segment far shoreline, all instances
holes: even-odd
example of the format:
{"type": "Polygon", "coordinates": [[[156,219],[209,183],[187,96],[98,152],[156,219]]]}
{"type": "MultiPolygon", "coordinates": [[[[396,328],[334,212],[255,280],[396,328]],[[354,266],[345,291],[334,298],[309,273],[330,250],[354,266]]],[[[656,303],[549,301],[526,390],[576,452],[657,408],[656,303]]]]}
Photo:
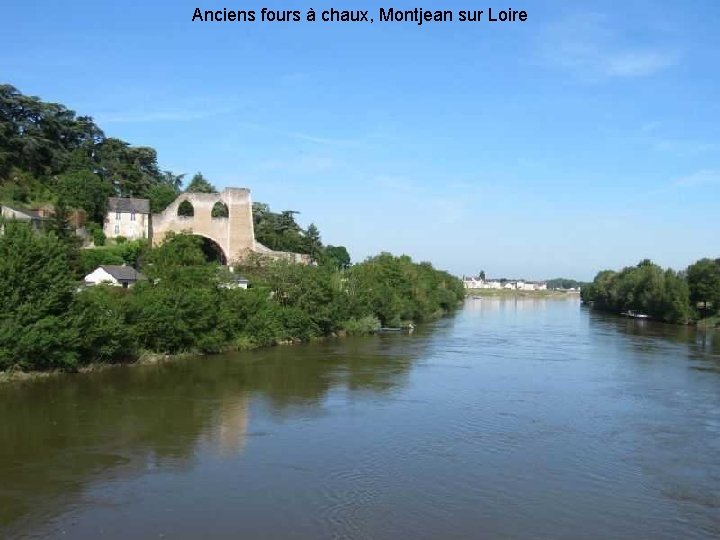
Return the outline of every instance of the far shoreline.
{"type": "Polygon", "coordinates": [[[479,297],[486,297],[509,298],[517,297],[530,298],[560,298],[579,297],[581,291],[547,290],[528,290],[506,289],[466,289],[466,298],[479,297]]]}

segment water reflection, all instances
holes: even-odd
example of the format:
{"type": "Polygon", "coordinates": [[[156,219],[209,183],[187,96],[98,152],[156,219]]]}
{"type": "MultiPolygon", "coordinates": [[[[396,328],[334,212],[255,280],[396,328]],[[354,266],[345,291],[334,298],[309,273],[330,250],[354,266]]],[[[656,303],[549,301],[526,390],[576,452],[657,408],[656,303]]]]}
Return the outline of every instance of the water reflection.
{"type": "Polygon", "coordinates": [[[638,350],[651,353],[660,349],[665,349],[669,343],[677,345],[693,359],[708,361],[707,369],[716,370],[720,368],[720,332],[715,329],[700,329],[694,326],[675,325],[652,321],[624,318],[589,310],[589,323],[598,328],[622,334],[631,337],[630,343],[638,350]]]}
{"type": "Polygon", "coordinates": [[[421,334],[410,342],[407,338],[389,340],[382,338],[358,339],[292,347],[282,347],[234,355],[186,359],[158,366],[118,367],[95,373],[66,376],[0,387],[0,531],[15,522],[42,521],[60,513],[79,498],[90,482],[104,482],[112,478],[144,474],[148,471],[188,469],[193,466],[199,446],[223,456],[234,456],[243,450],[249,427],[253,399],[259,400],[273,415],[284,417],[316,415],[329,392],[337,389],[350,393],[387,394],[404,382],[410,364],[423,350],[425,342],[421,334]]]}

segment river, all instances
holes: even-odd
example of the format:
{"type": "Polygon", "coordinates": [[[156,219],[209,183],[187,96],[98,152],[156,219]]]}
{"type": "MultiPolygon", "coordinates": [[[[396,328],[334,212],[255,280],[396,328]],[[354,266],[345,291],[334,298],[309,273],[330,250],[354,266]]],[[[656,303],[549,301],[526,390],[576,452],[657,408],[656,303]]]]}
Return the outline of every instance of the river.
{"type": "Polygon", "coordinates": [[[155,366],[131,366],[0,386],[0,538],[317,539],[321,538],[384,539],[707,539],[720,537],[720,336],[685,328],[606,316],[583,308],[577,300],[490,299],[469,300],[456,315],[421,328],[412,334],[353,338],[212,357],[189,358],[155,366]]]}

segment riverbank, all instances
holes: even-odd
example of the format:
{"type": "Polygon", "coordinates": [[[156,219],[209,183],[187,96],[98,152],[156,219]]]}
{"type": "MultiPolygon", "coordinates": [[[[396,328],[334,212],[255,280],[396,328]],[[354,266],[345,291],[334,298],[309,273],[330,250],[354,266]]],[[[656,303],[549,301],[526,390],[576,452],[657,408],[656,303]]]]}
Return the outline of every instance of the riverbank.
{"type": "MultiPolygon", "coordinates": [[[[102,362],[93,363],[81,366],[74,370],[60,369],[44,370],[46,371],[36,370],[25,371],[16,369],[7,371],[0,371],[0,384],[9,383],[23,382],[56,377],[61,375],[91,373],[95,372],[102,371],[124,366],[142,366],[153,365],[177,360],[193,356],[203,356],[203,352],[189,352],[170,354],[155,353],[145,352],[136,357],[128,358],[124,361],[120,360],[112,362],[100,363],[102,362]]],[[[233,348],[222,352],[231,352],[238,349],[233,348]]]]}
{"type": "Polygon", "coordinates": [[[715,329],[720,328],[720,316],[714,316],[703,319],[699,320],[696,325],[698,328],[705,329],[715,329]]]}
{"type": "MultiPolygon", "coordinates": [[[[248,339],[244,335],[237,339],[232,345],[228,345],[214,353],[209,353],[199,350],[174,353],[170,354],[166,353],[143,352],[137,356],[111,362],[97,362],[84,365],[72,370],[65,369],[37,370],[24,371],[19,369],[6,371],[0,371],[0,384],[25,382],[51,378],[64,375],[91,373],[108,370],[119,367],[156,365],[168,363],[191,357],[215,356],[219,354],[237,353],[283,346],[297,345],[346,338],[350,336],[370,336],[383,332],[376,318],[377,324],[370,326],[371,322],[367,320],[361,320],[351,328],[338,330],[326,336],[314,336],[304,340],[298,339],[292,339],[280,340],[270,344],[261,344],[248,339]]],[[[449,316],[453,312],[444,311],[435,313],[425,322],[430,322],[443,317],[449,316]]],[[[409,321],[403,324],[411,324],[413,329],[415,323],[409,321]]]]}
{"type": "Polygon", "coordinates": [[[578,291],[541,290],[535,291],[507,289],[466,289],[466,296],[469,297],[477,296],[482,297],[525,297],[548,298],[565,298],[575,296],[579,296],[580,292],[578,291]]]}
{"type": "Polygon", "coordinates": [[[234,267],[251,285],[246,289],[234,287],[227,271],[206,260],[199,238],[184,234],[173,235],[144,255],[142,270],[148,279],[128,288],[98,286],[79,288],[71,266],[78,253],[77,246],[64,244],[55,234],[36,234],[20,225],[7,228],[0,238],[0,251],[13,257],[0,257],[0,289],[14,297],[0,316],[0,371],[77,371],[86,365],[123,363],[142,356],[146,350],[169,355],[180,353],[216,353],[320,338],[344,331],[354,335],[381,327],[401,327],[404,321],[418,323],[433,319],[436,313],[452,311],[465,296],[460,279],[426,264],[385,253],[343,269],[330,264],[300,265],[285,261],[255,260],[234,267]],[[39,268],[38,272],[28,272],[26,268],[39,268]]]}

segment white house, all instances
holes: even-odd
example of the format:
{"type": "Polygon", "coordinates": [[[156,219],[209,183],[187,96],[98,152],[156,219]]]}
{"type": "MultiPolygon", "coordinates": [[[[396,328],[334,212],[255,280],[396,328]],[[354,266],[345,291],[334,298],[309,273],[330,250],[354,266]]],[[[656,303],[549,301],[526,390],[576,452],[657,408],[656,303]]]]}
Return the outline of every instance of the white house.
{"type": "Polygon", "coordinates": [[[122,265],[101,265],[92,272],[84,277],[86,285],[91,286],[101,284],[106,284],[128,288],[132,286],[138,281],[145,280],[145,276],[130,266],[122,265]]]}
{"type": "Polygon", "coordinates": [[[150,208],[148,199],[128,198],[113,198],[108,198],[108,207],[103,229],[107,238],[115,238],[121,236],[131,240],[144,239],[149,238],[150,228],[150,208]]]}
{"type": "Polygon", "coordinates": [[[468,289],[479,289],[483,288],[484,280],[480,278],[469,277],[469,278],[465,277],[463,280],[464,287],[468,289]]]}
{"type": "Polygon", "coordinates": [[[522,290],[531,291],[536,290],[534,282],[528,282],[521,280],[520,280],[516,282],[516,287],[518,290],[522,290]]]}
{"type": "Polygon", "coordinates": [[[489,279],[486,280],[479,277],[464,277],[463,280],[464,287],[468,289],[498,289],[502,288],[502,284],[499,280],[489,279]]]}
{"type": "Polygon", "coordinates": [[[249,285],[249,280],[243,277],[239,276],[235,276],[230,279],[220,284],[221,288],[231,289],[235,289],[239,288],[243,289],[247,289],[249,285]]]}
{"type": "Polygon", "coordinates": [[[516,290],[531,291],[546,290],[548,285],[544,282],[540,282],[520,280],[515,280],[483,279],[479,277],[463,277],[463,283],[466,289],[501,289],[516,290]]]}

